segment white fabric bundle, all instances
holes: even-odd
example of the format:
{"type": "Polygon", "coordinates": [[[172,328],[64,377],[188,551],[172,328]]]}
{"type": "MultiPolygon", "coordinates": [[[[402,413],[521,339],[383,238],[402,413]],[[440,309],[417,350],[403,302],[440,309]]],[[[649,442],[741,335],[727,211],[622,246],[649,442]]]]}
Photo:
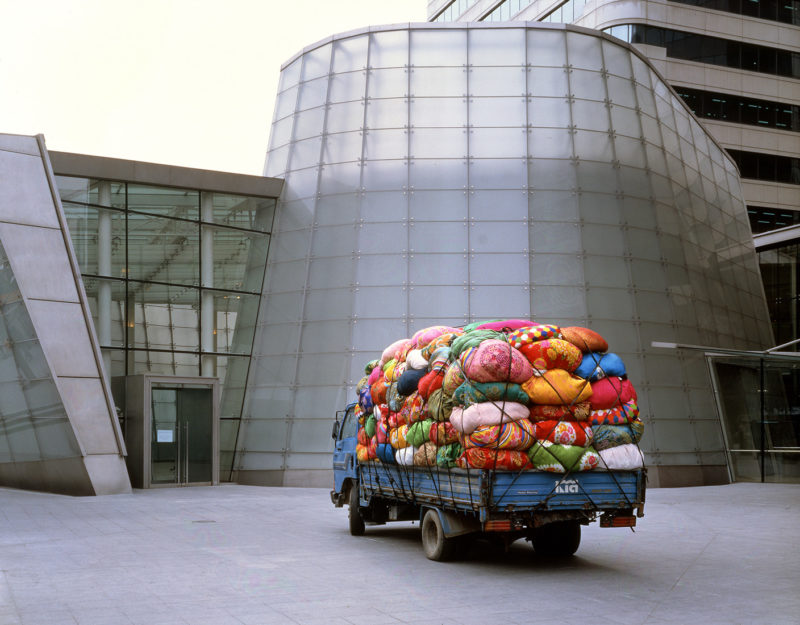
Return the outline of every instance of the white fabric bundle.
{"type": "Polygon", "coordinates": [[[429,364],[422,354],[420,349],[410,350],[406,357],[407,368],[417,370],[427,369],[429,364]]]}
{"type": "Polygon", "coordinates": [[[517,402],[503,401],[495,402],[491,401],[473,404],[466,408],[456,407],[452,410],[450,421],[456,430],[467,435],[472,433],[478,426],[496,425],[505,422],[515,421],[529,417],[530,411],[527,406],[517,402]]]}
{"type": "Polygon", "coordinates": [[[637,445],[631,444],[626,444],[602,450],[598,452],[602,460],[599,467],[611,470],[631,470],[638,469],[643,467],[643,456],[637,445]]]}
{"type": "Polygon", "coordinates": [[[419,448],[413,446],[409,446],[402,449],[397,450],[395,454],[395,460],[399,465],[408,466],[412,466],[414,463],[414,455],[419,448]]]}

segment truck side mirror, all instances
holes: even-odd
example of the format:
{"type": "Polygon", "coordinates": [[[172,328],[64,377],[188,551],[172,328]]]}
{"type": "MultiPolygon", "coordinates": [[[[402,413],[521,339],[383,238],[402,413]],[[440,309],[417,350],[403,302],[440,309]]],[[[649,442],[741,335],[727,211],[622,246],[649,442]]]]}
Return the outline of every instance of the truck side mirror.
{"type": "Polygon", "coordinates": [[[333,424],[332,431],[332,437],[335,441],[338,437],[339,427],[340,427],[340,423],[337,419],[333,424]]]}

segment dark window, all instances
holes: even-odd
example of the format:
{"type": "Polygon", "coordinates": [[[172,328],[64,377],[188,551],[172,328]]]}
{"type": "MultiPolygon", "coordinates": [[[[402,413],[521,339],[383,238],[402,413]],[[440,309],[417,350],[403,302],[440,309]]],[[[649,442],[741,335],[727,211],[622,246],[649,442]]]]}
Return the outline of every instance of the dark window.
{"type": "Polygon", "coordinates": [[[800,0],[670,0],[674,2],[695,6],[767,20],[796,25],[800,23],[800,0]]]}
{"type": "MultiPolygon", "coordinates": [[[[628,41],[632,43],[643,43],[665,47],[668,57],[748,70],[768,74],[800,78],[800,53],[770,47],[747,44],[737,41],[662,28],[641,24],[632,24],[628,41]]],[[[619,30],[614,30],[612,34],[618,37],[619,30]]],[[[603,31],[611,32],[613,27],[603,31]]]]}
{"type": "Polygon", "coordinates": [[[752,232],[756,234],[795,225],[800,224],[800,211],[787,211],[789,210],[766,207],[749,206],[747,207],[752,232]]]}
{"type": "Polygon", "coordinates": [[[727,151],[738,165],[742,178],[773,182],[792,184],[800,184],[800,158],[787,157],[769,154],[727,149],[727,151]]]}

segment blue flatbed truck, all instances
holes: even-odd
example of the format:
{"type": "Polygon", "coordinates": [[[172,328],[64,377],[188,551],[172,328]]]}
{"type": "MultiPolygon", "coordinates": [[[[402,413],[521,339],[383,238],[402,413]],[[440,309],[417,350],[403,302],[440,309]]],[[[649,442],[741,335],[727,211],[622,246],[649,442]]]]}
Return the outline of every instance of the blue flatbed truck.
{"type": "Polygon", "coordinates": [[[339,508],[348,503],[350,533],[355,536],[364,535],[366,525],[381,525],[391,521],[420,521],[423,549],[429,560],[444,561],[457,556],[465,541],[480,536],[502,543],[507,547],[517,539],[524,538],[531,542],[537,554],[545,556],[568,556],[574,554],[580,544],[581,526],[599,519],[601,527],[634,527],[637,517],[644,516],[646,470],[620,471],[597,470],[563,474],[527,470],[518,472],[452,468],[405,466],[375,462],[358,463],[356,455],[358,425],[353,404],[337,414],[333,429],[335,445],[333,454],[334,488],[331,492],[332,503],[339,508]]]}

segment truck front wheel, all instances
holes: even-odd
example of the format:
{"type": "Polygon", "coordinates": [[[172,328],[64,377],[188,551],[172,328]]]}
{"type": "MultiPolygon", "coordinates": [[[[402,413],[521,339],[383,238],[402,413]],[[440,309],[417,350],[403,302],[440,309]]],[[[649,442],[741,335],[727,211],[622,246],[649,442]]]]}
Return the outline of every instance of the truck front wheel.
{"type": "Polygon", "coordinates": [[[352,536],[363,536],[365,532],[365,523],[360,511],[359,503],[358,486],[357,484],[352,484],[349,493],[349,531],[352,536]]]}
{"type": "Polygon", "coordinates": [[[532,539],[532,544],[537,555],[549,557],[561,557],[572,556],[579,547],[581,535],[581,528],[579,522],[569,521],[546,524],[535,529],[532,539]]]}
{"type": "Polygon", "coordinates": [[[423,518],[421,529],[421,534],[424,552],[427,558],[436,561],[446,561],[452,559],[457,549],[457,542],[456,538],[449,538],[445,536],[439,516],[436,510],[428,509],[423,518]]]}

